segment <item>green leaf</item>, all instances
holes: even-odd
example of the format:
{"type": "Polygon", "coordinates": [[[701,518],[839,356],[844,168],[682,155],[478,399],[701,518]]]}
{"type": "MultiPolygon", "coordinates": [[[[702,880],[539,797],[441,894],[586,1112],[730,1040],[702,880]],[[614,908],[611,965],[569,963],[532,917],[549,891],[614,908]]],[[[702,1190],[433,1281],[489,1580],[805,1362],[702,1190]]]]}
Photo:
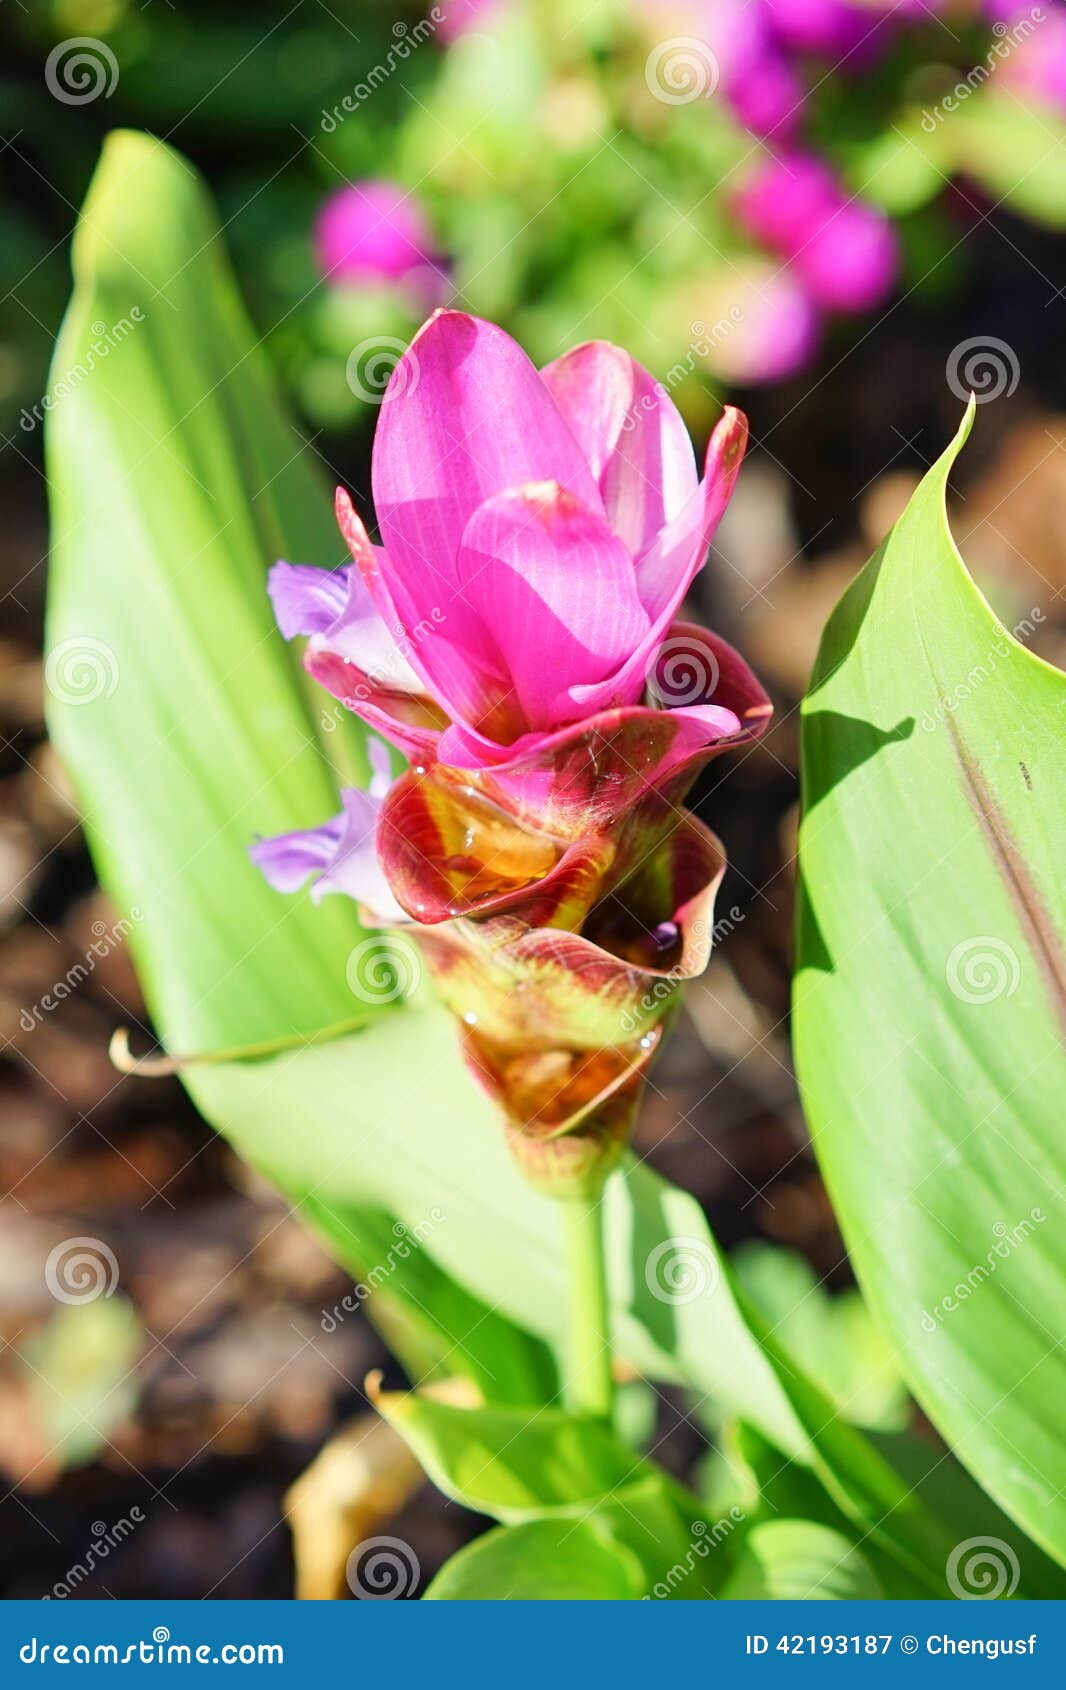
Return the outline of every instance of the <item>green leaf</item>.
{"type": "Polygon", "coordinates": [[[443,1567],[424,1594],[424,1600],[633,1600],[643,1595],[645,1581],[639,1561],[593,1518],[541,1520],[494,1529],[459,1551],[443,1567]]]}
{"type": "Polygon", "coordinates": [[[813,1139],[865,1298],[893,1342],[912,1390],[933,1422],[993,1498],[1056,1558],[1066,1561],[1066,1462],[1060,1425],[1066,1378],[1059,1312],[1066,1304],[1066,1231],[1062,1225],[1066,1146],[1061,1127],[1066,930],[1062,872],[1066,677],[1018,646],[996,619],[967,575],[946,523],[946,481],[970,426],[969,415],[955,441],[923,481],[896,527],[830,619],[803,714],[804,813],[799,854],[802,885],[795,1003],[798,1070],[813,1139]]]}
{"type": "Polygon", "coordinates": [[[644,1594],[688,1600],[705,1596],[724,1571],[724,1555],[711,1559],[727,1529],[709,1536],[695,1499],[649,1461],[635,1455],[599,1424],[550,1407],[500,1408],[458,1408],[423,1394],[384,1393],[374,1398],[379,1409],[406,1440],[434,1483],[450,1498],[512,1526],[560,1514],[571,1525],[589,1517],[626,1548],[642,1569],[644,1594]]]}
{"type": "Polygon", "coordinates": [[[884,1595],[870,1565],[857,1547],[843,1535],[827,1527],[805,1520],[778,1520],[755,1526],[747,1536],[735,1570],[721,1593],[725,1600],[877,1600],[884,1595]]]}
{"type": "MultiPolygon", "coordinates": [[[[316,736],[321,711],[276,629],[265,588],[266,569],[278,557],[336,565],[343,549],[331,515],[329,490],[280,412],[220,247],[202,183],[177,153],[148,137],[119,131],[107,141],[73,244],[75,291],[56,350],[47,434],[53,536],[45,649],[49,730],[75,781],[100,874],[131,928],[130,943],[154,1016],[170,1049],[187,1052],[311,1035],[332,1024],[370,1019],[376,1009],[347,984],[347,959],[363,938],[353,902],[333,897],[327,919],[302,897],[282,900],[246,856],[254,836],[321,822],[338,809],[336,775],[316,736]]],[[[328,746],[357,745],[358,726],[335,725],[328,746]]]]}
{"type": "Polygon", "coordinates": [[[605,1427],[554,1408],[460,1408],[419,1393],[385,1393],[375,1396],[375,1406],[405,1438],[433,1482],[448,1495],[468,1507],[508,1524],[536,1518],[548,1510],[591,1506],[605,1496],[656,1472],[652,1465],[617,1441],[605,1427]]]}
{"type": "Polygon", "coordinates": [[[830,1295],[804,1259],[796,1253],[756,1240],[741,1246],[730,1259],[739,1284],[773,1326],[784,1347],[802,1368],[816,1379],[844,1418],[858,1425],[886,1430],[904,1427],[908,1416],[907,1398],[892,1351],[854,1288],[830,1295]]]}

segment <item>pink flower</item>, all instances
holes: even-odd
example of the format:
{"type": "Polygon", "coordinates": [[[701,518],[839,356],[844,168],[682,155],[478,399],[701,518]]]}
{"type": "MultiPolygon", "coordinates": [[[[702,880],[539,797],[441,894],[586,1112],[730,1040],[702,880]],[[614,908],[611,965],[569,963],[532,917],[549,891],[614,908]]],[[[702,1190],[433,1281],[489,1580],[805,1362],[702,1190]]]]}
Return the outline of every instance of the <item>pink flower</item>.
{"type": "Polygon", "coordinates": [[[494,14],[503,9],[507,0],[438,0],[438,4],[431,9],[430,15],[436,19],[438,34],[443,41],[451,42],[472,31],[484,28],[494,22],[494,14]]]}
{"type": "Polygon", "coordinates": [[[806,97],[802,77],[774,37],[763,0],[714,0],[702,8],[703,27],[721,73],[721,90],[741,122],[754,134],[763,137],[775,136],[780,142],[789,139],[799,122],[806,97]]]}
{"type": "Polygon", "coordinates": [[[764,254],[751,253],[734,256],[727,270],[717,271],[697,297],[700,318],[729,325],[725,332],[711,337],[704,357],[711,372],[729,383],[754,386],[785,381],[809,364],[819,347],[822,318],[798,278],[784,265],[764,254]]]}
{"type": "MultiPolygon", "coordinates": [[[[866,62],[873,48],[882,44],[884,36],[883,26],[889,24],[888,7],[883,14],[864,0],[855,5],[848,0],[761,0],[777,37],[791,49],[844,61],[844,68],[853,68],[858,61],[866,62]]],[[[894,0],[897,9],[900,0],[894,0]]]]}
{"type": "Polygon", "coordinates": [[[340,188],[325,201],[315,223],[314,240],[318,265],[329,281],[368,284],[394,283],[407,285],[427,305],[439,301],[448,287],[447,275],[434,249],[431,233],[420,207],[404,189],[386,180],[368,179],[340,188]]]}
{"type": "Polygon", "coordinates": [[[814,304],[826,310],[844,312],[869,310],[882,302],[894,287],[899,267],[898,243],[889,219],[880,209],[846,194],[827,165],[815,156],[799,151],[781,151],[757,167],[736,196],[737,219],[748,233],[788,262],[814,304]]]}
{"type": "Polygon", "coordinates": [[[569,837],[587,832],[591,805],[600,820],[692,767],[695,758],[762,729],[770,706],[747,666],[725,643],[699,632],[688,641],[692,672],[665,712],[642,701],[682,600],[703,560],[735,481],[746,441],[744,417],[729,408],[712,435],[701,480],[684,426],[667,392],[622,350],[601,341],[577,347],[539,373],[503,330],[459,312],[439,312],[423,327],[394,371],[380,414],[371,476],[383,546],[373,546],[346,493],[338,493],[338,517],[361,577],[276,576],[272,588],[284,631],[311,636],[304,662],[313,676],[420,765],[438,763],[465,771],[494,800],[569,837]]]}

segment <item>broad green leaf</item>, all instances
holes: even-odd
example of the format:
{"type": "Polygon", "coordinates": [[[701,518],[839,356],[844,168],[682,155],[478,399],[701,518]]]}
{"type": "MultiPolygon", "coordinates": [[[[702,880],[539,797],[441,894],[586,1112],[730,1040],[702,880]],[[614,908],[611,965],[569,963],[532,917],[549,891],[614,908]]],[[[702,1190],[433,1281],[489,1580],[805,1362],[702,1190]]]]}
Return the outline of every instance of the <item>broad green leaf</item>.
{"type": "Polygon", "coordinates": [[[433,1482],[449,1497],[509,1525],[562,1515],[571,1526],[588,1517],[624,1546],[641,1567],[645,1594],[668,1600],[705,1597],[724,1574],[724,1554],[711,1559],[720,1539],[700,1516],[696,1500],[650,1462],[635,1455],[604,1427],[555,1408],[533,1405],[522,1408],[458,1408],[420,1393],[385,1393],[375,1398],[378,1408],[407,1441],[433,1482]]]}
{"type": "Polygon", "coordinates": [[[1066,924],[1062,870],[1066,837],[1066,677],[1024,650],[997,621],[965,571],[946,524],[946,481],[971,423],[968,416],[955,441],[926,477],[889,538],[846,595],[827,627],[803,717],[804,812],[799,855],[802,885],[795,1000],[797,1057],[808,1122],[858,1278],[923,1408],[984,1488],[1049,1554],[1066,1561],[1066,1457],[1060,1426],[1066,1371],[1061,1335],[1066,1296],[1066,1141],[1062,1129],[1066,924]]]}
{"type": "Polygon", "coordinates": [[[777,1520],[755,1526],[747,1536],[736,1568],[721,1594],[727,1600],[877,1600],[884,1595],[866,1558],[848,1538],[830,1528],[805,1520],[777,1520]]]}
{"type": "Polygon", "coordinates": [[[606,1496],[655,1473],[651,1464],[625,1447],[601,1424],[548,1406],[460,1408],[423,1394],[386,1392],[375,1395],[375,1405],[407,1441],[430,1477],[445,1493],[474,1510],[512,1524],[537,1517],[550,1510],[574,1507],[586,1509],[606,1496]]]}
{"type": "MultiPolygon", "coordinates": [[[[316,1034],[323,1026],[369,1019],[376,1009],[347,985],[348,957],[364,938],[353,903],[336,897],[325,921],[305,896],[280,900],[247,858],[254,836],[320,822],[338,809],[336,777],[319,742],[316,718],[323,715],[274,625],[265,589],[266,570],[277,557],[337,565],[344,551],[331,516],[329,487],[281,415],[221,250],[201,182],[179,155],[149,137],[120,132],[108,139],[72,247],[75,293],[56,350],[47,434],[53,537],[45,659],[49,729],[79,792],[99,871],[124,918],[151,1010],[169,1047],[181,1053],[316,1034]]],[[[356,731],[327,714],[331,750],[356,731]]]]}
{"type": "Polygon", "coordinates": [[[774,1332],[799,1366],[816,1379],[844,1418],[858,1425],[885,1430],[902,1428],[908,1417],[907,1398],[892,1351],[866,1309],[859,1293],[852,1288],[830,1295],[804,1259],[796,1253],[765,1243],[753,1242],[741,1246],[729,1259],[740,1285],[773,1326],[774,1332]]]}
{"type": "MultiPolygon", "coordinates": [[[[991,1500],[953,1456],[928,1437],[896,1432],[872,1435],[875,1444],[948,1530],[953,1546],[980,1537],[998,1539],[1013,1554],[1019,1567],[1018,1596],[1046,1599],[1062,1595],[1063,1573],[991,1500]]],[[[856,1522],[835,1505],[809,1468],[787,1460],[751,1427],[741,1422],[724,1428],[718,1458],[710,1471],[717,1484],[704,1501],[708,1510],[722,1517],[730,1501],[738,1502],[744,1514],[755,1521],[797,1517],[826,1525],[848,1537],[856,1536],[856,1522]],[[726,1468],[732,1489],[725,1489],[726,1468]]],[[[928,1580],[916,1578],[898,1559],[884,1552],[875,1534],[862,1534],[862,1547],[887,1597],[901,1599],[923,1598],[929,1594],[928,1580]]],[[[944,1560],[942,1594],[949,1594],[944,1560]]]]}
{"type": "Polygon", "coordinates": [[[634,1600],[643,1595],[645,1582],[639,1561],[595,1520],[552,1519],[496,1528],[462,1549],[447,1562],[424,1593],[424,1600],[634,1600]]]}

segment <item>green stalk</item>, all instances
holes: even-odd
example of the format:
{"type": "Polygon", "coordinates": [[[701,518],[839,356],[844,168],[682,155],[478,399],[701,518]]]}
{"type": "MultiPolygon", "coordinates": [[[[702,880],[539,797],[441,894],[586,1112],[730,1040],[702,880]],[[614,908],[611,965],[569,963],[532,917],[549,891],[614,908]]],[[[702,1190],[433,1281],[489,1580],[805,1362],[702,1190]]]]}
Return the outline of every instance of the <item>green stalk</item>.
{"type": "Polygon", "coordinates": [[[611,1423],[613,1404],[613,1388],[601,1193],[594,1197],[565,1200],[562,1204],[565,1218],[570,1297],[570,1355],[565,1397],[571,1411],[611,1423]]]}

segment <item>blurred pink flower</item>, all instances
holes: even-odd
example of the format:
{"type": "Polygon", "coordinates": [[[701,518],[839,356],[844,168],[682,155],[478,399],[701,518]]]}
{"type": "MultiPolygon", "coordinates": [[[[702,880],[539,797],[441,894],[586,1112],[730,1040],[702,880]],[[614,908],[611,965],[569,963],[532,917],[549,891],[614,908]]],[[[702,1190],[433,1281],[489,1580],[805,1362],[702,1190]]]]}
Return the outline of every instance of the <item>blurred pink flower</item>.
{"type": "Polygon", "coordinates": [[[782,151],[757,167],[735,197],[739,224],[755,239],[789,262],[815,304],[827,310],[845,312],[872,309],[887,297],[895,283],[899,265],[898,244],[890,220],[880,209],[845,194],[827,165],[809,153],[782,151]]]}
{"type": "MultiPolygon", "coordinates": [[[[785,265],[776,265],[772,260],[752,257],[741,264],[742,307],[733,327],[715,343],[707,359],[713,373],[730,383],[757,386],[786,380],[807,366],[817,350],[821,329],[819,313],[799,278],[785,265]]],[[[737,266],[734,262],[729,287],[734,299],[737,295],[737,266]]],[[[717,308],[713,302],[709,308],[712,315],[717,308]]]]}
{"type": "Polygon", "coordinates": [[[790,139],[799,122],[804,104],[804,86],[798,71],[774,39],[762,0],[708,0],[703,9],[703,29],[718,66],[722,92],[743,125],[761,138],[776,137],[780,142],[790,139]]]}
{"type": "Polygon", "coordinates": [[[1024,0],[1000,0],[992,9],[1001,25],[1002,48],[995,72],[995,86],[1011,93],[1022,102],[1035,101],[1058,112],[1066,112],[1066,9],[1050,0],[1050,7],[1035,7],[1024,0]]]}
{"type": "Polygon", "coordinates": [[[324,275],[333,282],[373,284],[392,283],[407,285],[426,306],[440,301],[447,286],[447,274],[435,251],[429,226],[419,206],[403,188],[384,179],[369,179],[350,184],[331,194],[320,209],[315,225],[314,240],[317,261],[324,275]]]}
{"type": "Polygon", "coordinates": [[[878,209],[856,200],[842,203],[826,221],[814,229],[792,259],[793,269],[803,281],[813,301],[824,309],[843,313],[868,311],[880,305],[891,293],[899,273],[899,256],[896,236],[888,217],[878,209]]]}
{"type": "Polygon", "coordinates": [[[853,62],[866,62],[886,39],[885,26],[890,23],[890,8],[886,6],[883,11],[869,3],[851,3],[847,0],[760,0],[779,41],[791,49],[816,54],[835,61],[854,56],[853,62]]]}
{"type": "Polygon", "coordinates": [[[437,0],[437,4],[431,8],[430,17],[436,16],[438,34],[441,40],[448,43],[473,30],[482,28],[491,23],[493,15],[503,8],[508,0],[437,0]]]}

